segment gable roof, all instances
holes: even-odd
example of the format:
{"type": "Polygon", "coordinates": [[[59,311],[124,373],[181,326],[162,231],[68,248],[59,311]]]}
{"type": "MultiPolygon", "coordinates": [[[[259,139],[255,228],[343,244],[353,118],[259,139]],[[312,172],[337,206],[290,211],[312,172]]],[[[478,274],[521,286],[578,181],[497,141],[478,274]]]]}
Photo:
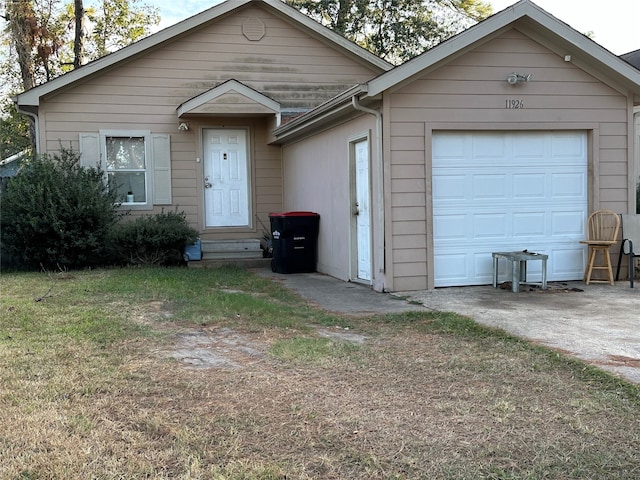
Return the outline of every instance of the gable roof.
{"type": "Polygon", "coordinates": [[[252,4],[265,7],[273,13],[303,29],[313,36],[334,45],[362,63],[384,71],[391,69],[392,65],[308,17],[280,0],[227,0],[222,3],[151,35],[137,42],[91,62],[79,68],[39,86],[33,88],[16,96],[15,101],[22,107],[37,107],[41,97],[45,96],[67,87],[74,83],[106,70],[116,65],[130,60],[136,56],[162,45],[186,34],[195,29],[224,16],[230,14],[247,5],[252,4]]]}
{"type": "Polygon", "coordinates": [[[213,113],[222,113],[226,115],[233,114],[256,113],[279,114],[281,110],[280,104],[274,100],[234,79],[231,79],[205,92],[194,97],[180,105],[177,109],[178,118],[180,118],[186,115],[209,115],[213,113]],[[229,103],[233,104],[233,109],[229,110],[229,103]],[[242,106],[238,105],[241,101],[242,106]]]}
{"type": "Polygon", "coordinates": [[[386,90],[408,83],[417,75],[421,75],[475,46],[485,42],[515,26],[527,35],[561,56],[570,55],[573,63],[597,77],[597,70],[605,71],[609,78],[601,80],[611,84],[611,79],[633,90],[636,96],[636,101],[640,102],[640,72],[586,36],[542,9],[530,0],[522,0],[517,3],[499,12],[396,68],[380,75],[367,83],[369,95],[374,96],[386,90]]]}
{"type": "MultiPolygon", "coordinates": [[[[315,126],[321,126],[330,119],[335,118],[338,112],[343,118],[355,98],[364,104],[371,104],[377,101],[384,91],[402,87],[427,72],[434,70],[475,47],[490,40],[515,27],[536,41],[563,57],[570,56],[571,62],[607,84],[622,91],[626,88],[634,94],[634,103],[640,104],[640,71],[595,42],[539,7],[530,0],[521,0],[403,64],[383,73],[366,83],[353,88],[275,130],[274,135],[279,142],[297,138],[315,126]]],[[[355,107],[350,112],[354,113],[355,107]]]]}
{"type": "Polygon", "coordinates": [[[640,69],[640,49],[621,55],[620,54],[620,58],[621,58],[632,65],[636,68],[640,69]]]}

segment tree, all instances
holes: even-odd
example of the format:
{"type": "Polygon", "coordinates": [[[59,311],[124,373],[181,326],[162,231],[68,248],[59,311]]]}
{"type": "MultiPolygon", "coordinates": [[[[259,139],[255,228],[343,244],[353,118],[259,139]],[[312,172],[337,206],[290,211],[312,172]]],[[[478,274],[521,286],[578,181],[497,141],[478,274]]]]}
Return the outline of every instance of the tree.
{"type": "Polygon", "coordinates": [[[85,12],[83,2],[83,0],[74,0],[75,35],[74,40],[74,56],[73,65],[74,69],[78,68],[85,62],[85,46],[84,44],[86,35],[85,34],[85,12]]]}
{"type": "Polygon", "coordinates": [[[86,14],[93,25],[91,40],[92,57],[97,58],[119,49],[144,37],[150,33],[150,27],[158,24],[160,20],[157,7],[152,7],[148,5],[137,5],[137,0],[102,0],[96,9],[86,14]]]}
{"type": "Polygon", "coordinates": [[[22,151],[28,150],[31,145],[29,134],[30,123],[25,116],[20,114],[16,111],[15,105],[9,99],[5,99],[1,107],[3,117],[0,122],[0,160],[22,151]]]}
{"type": "Polygon", "coordinates": [[[35,267],[41,265],[47,268],[63,267],[78,268],[104,263],[108,252],[108,244],[105,240],[113,227],[121,217],[118,208],[115,189],[110,189],[104,182],[104,173],[98,168],[82,168],[79,163],[79,154],[63,147],[60,152],[52,157],[48,156],[36,157],[27,162],[16,176],[10,180],[2,196],[2,208],[0,212],[0,243],[4,251],[24,265],[35,267]]]}
{"type": "Polygon", "coordinates": [[[392,63],[400,63],[413,57],[432,47],[472,24],[489,16],[492,12],[491,6],[481,0],[292,0],[285,1],[312,18],[381,57],[392,63]]]}
{"type": "MultiPolygon", "coordinates": [[[[160,22],[157,8],[138,3],[138,0],[96,0],[96,7],[85,8],[82,0],[74,0],[66,4],[61,0],[5,0],[3,17],[6,21],[6,26],[0,38],[1,43],[9,47],[9,53],[0,69],[1,84],[10,86],[2,90],[5,95],[29,89],[46,82],[74,68],[78,68],[87,60],[93,60],[138,40],[151,33],[151,29],[160,22]],[[18,71],[20,76],[20,82],[13,77],[18,71]],[[17,62],[18,69],[6,63],[17,62]]],[[[15,116],[3,108],[0,114],[3,122],[16,120],[15,116]]],[[[35,127],[31,124],[31,144],[35,146],[35,127]]]]}

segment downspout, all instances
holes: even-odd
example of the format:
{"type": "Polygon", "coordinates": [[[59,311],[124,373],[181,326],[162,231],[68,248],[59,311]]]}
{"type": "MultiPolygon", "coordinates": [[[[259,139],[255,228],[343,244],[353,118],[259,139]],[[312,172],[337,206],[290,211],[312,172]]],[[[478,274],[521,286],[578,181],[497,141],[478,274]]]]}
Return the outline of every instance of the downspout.
{"type": "Polygon", "coordinates": [[[640,131],[639,129],[640,125],[639,121],[640,117],[640,110],[633,113],[633,142],[634,150],[633,154],[634,158],[632,187],[634,187],[632,196],[632,204],[633,208],[627,209],[632,213],[639,213],[636,199],[640,173],[640,131]]]}
{"type": "Polygon", "coordinates": [[[41,154],[40,148],[39,125],[39,121],[37,113],[29,112],[21,109],[17,101],[17,97],[15,97],[12,99],[16,107],[16,111],[29,117],[33,120],[35,132],[36,154],[41,154]]]}
{"type": "MultiPolygon", "coordinates": [[[[378,272],[385,274],[385,257],[385,210],[384,187],[384,174],[383,143],[382,132],[383,128],[382,121],[382,115],[379,111],[365,107],[360,104],[356,95],[351,97],[352,105],[355,110],[361,111],[375,116],[376,120],[376,144],[377,172],[375,185],[378,193],[379,202],[376,202],[378,206],[378,211],[379,225],[376,231],[376,247],[379,264],[378,272]]],[[[373,285],[374,289],[380,291],[384,290],[384,279],[381,284],[373,285]]]]}

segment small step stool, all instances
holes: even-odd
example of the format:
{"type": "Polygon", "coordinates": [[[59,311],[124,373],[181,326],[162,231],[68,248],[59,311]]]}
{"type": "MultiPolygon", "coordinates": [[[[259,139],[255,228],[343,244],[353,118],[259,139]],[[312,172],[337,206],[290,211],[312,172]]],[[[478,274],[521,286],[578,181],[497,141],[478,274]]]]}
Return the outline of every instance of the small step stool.
{"type": "Polygon", "coordinates": [[[511,262],[511,272],[512,292],[519,292],[519,287],[520,283],[526,283],[526,279],[527,261],[538,260],[542,260],[542,278],[541,289],[547,290],[547,276],[546,272],[548,256],[549,255],[525,251],[517,251],[513,252],[492,252],[493,262],[493,287],[497,289],[498,279],[498,261],[501,257],[511,262]]]}

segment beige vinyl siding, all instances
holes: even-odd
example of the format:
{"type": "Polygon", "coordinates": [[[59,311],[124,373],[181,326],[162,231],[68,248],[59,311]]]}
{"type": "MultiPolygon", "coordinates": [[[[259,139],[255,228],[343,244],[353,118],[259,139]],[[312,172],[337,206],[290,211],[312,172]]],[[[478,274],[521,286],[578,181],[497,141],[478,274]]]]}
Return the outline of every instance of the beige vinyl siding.
{"type": "MultiPolygon", "coordinates": [[[[353,120],[310,137],[283,147],[283,160],[284,180],[287,188],[284,192],[284,211],[313,211],[320,214],[320,230],[318,242],[318,271],[322,272],[343,280],[349,280],[351,275],[351,233],[350,228],[352,216],[349,144],[354,138],[375,131],[375,118],[370,115],[363,115],[353,120]]],[[[371,175],[375,170],[375,135],[369,138],[371,154],[371,175]]]]}
{"type": "Polygon", "coordinates": [[[516,30],[512,29],[392,92],[386,92],[391,169],[391,220],[392,289],[409,290],[433,287],[429,281],[431,233],[430,217],[431,133],[438,130],[547,130],[568,129],[589,131],[589,160],[590,164],[589,195],[590,208],[609,208],[615,211],[627,211],[627,178],[629,161],[628,140],[629,121],[628,98],[575,65],[516,30]],[[507,83],[506,76],[513,72],[533,75],[530,82],[514,86],[507,83]],[[507,109],[504,102],[510,98],[524,101],[524,109],[507,109]]]}
{"type": "Polygon", "coordinates": [[[253,228],[246,229],[203,231],[203,239],[261,237],[262,228],[255,215],[268,227],[268,212],[282,210],[282,175],[280,147],[269,146],[269,122],[274,123],[273,114],[261,117],[256,109],[241,117],[189,116],[183,119],[190,123],[190,131],[178,131],[177,108],[183,103],[232,78],[237,80],[280,103],[283,108],[306,108],[316,106],[355,84],[364,82],[380,72],[309,34],[265,9],[252,5],[144,53],[43,100],[39,112],[41,123],[41,143],[47,152],[59,151],[60,144],[78,149],[78,132],[97,132],[101,130],[144,130],[171,135],[172,189],[173,204],[186,212],[192,225],[202,230],[204,223],[202,164],[195,161],[202,156],[200,129],[234,125],[247,127],[251,138],[249,154],[251,166],[253,228]],[[250,41],[242,34],[242,23],[250,18],[258,18],[265,26],[265,35],[260,41],[250,41]]]}
{"type": "Polygon", "coordinates": [[[393,122],[391,126],[391,203],[391,225],[393,252],[393,289],[399,291],[427,288],[427,227],[426,192],[427,182],[425,161],[424,122],[393,122]]]}
{"type": "Polygon", "coordinates": [[[231,78],[244,83],[279,102],[285,107],[312,107],[336,95],[354,84],[366,81],[378,72],[356,63],[339,52],[259,8],[251,7],[135,59],[50,100],[46,106],[47,113],[51,114],[50,122],[74,122],[68,114],[79,114],[82,122],[99,123],[112,121],[120,123],[123,115],[130,116],[128,122],[139,123],[147,115],[147,121],[157,126],[175,121],[175,108],[187,100],[231,78]],[[266,34],[260,41],[250,41],[243,36],[241,31],[243,20],[256,16],[265,24],[266,34]],[[158,117],[150,121],[149,114],[158,117]]]}

